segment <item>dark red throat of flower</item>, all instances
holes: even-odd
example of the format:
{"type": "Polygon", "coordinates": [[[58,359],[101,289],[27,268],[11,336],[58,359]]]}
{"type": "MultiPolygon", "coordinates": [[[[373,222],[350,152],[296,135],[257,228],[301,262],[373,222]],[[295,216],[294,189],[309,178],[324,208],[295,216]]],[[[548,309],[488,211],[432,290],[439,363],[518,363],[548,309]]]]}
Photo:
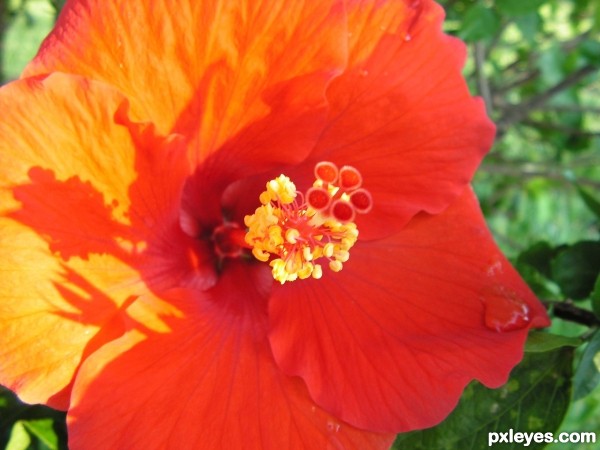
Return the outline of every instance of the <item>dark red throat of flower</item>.
{"type": "Polygon", "coordinates": [[[215,228],[213,232],[212,237],[217,255],[221,257],[229,257],[233,258],[241,255],[244,248],[252,248],[245,242],[246,231],[238,225],[234,223],[225,223],[215,228]]]}

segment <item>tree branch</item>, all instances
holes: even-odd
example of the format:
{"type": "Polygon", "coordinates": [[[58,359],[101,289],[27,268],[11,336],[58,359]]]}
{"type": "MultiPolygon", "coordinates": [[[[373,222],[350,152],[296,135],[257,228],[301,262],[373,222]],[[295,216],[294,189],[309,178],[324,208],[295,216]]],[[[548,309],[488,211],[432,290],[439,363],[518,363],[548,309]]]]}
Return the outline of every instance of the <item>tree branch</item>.
{"type": "Polygon", "coordinates": [[[538,109],[545,105],[551,98],[560,92],[576,84],[588,75],[598,70],[594,65],[587,65],[575,71],[570,74],[560,82],[543,92],[518,105],[510,105],[497,123],[498,127],[498,135],[501,136],[511,125],[523,121],[529,114],[533,110],[538,109]]]}
{"type": "Polygon", "coordinates": [[[600,115],[600,108],[590,106],[582,105],[547,105],[541,109],[545,111],[550,111],[568,113],[579,113],[583,114],[587,113],[596,114],[600,115]]]}
{"type": "Polygon", "coordinates": [[[483,98],[488,116],[491,116],[492,110],[493,108],[491,90],[487,78],[484,72],[484,62],[486,53],[484,42],[479,41],[474,44],[474,52],[475,68],[478,90],[480,94],[483,98]]]}
{"type": "MultiPolygon", "coordinates": [[[[528,164],[516,165],[508,163],[492,163],[488,161],[484,161],[480,167],[479,171],[497,175],[503,175],[523,181],[533,178],[543,178],[560,182],[569,186],[573,186],[573,181],[564,176],[564,169],[559,170],[555,169],[549,169],[541,168],[533,164],[528,164]]],[[[600,182],[585,178],[577,178],[576,183],[581,186],[587,187],[600,190],[600,182]]]]}
{"type": "Polygon", "coordinates": [[[600,132],[596,131],[586,131],[579,128],[571,127],[556,123],[550,123],[532,120],[530,119],[525,119],[522,124],[535,128],[545,130],[551,130],[558,131],[564,134],[569,136],[588,137],[595,137],[600,136],[600,132]]]}
{"type": "Polygon", "coordinates": [[[523,85],[533,80],[539,76],[541,72],[537,69],[535,69],[525,73],[521,77],[517,78],[511,82],[499,88],[495,89],[494,94],[495,92],[495,97],[499,97],[509,91],[513,89],[523,85]]]}
{"type": "Polygon", "coordinates": [[[596,327],[600,326],[600,320],[593,312],[576,306],[571,301],[565,301],[561,302],[548,302],[552,307],[555,316],[559,318],[591,327],[596,327]]]}

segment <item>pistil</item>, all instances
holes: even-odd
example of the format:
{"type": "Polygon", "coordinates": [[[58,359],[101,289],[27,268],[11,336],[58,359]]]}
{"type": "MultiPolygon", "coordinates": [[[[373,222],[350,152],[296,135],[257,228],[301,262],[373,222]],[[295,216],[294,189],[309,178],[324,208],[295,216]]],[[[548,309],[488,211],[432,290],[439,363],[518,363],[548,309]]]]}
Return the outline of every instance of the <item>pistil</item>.
{"type": "Polygon", "coordinates": [[[315,183],[304,193],[297,192],[295,184],[286,176],[282,175],[266,183],[266,189],[259,197],[261,204],[253,214],[245,217],[245,224],[248,228],[245,238],[246,244],[252,248],[252,253],[256,259],[270,264],[274,278],[282,284],[299,279],[313,278],[318,279],[323,276],[322,263],[326,263],[332,272],[339,272],[350,257],[350,250],[357,241],[358,231],[354,220],[357,214],[368,213],[372,206],[372,197],[366,189],[362,188],[362,176],[358,170],[350,166],[337,167],[333,162],[320,162],[315,167],[315,183]]]}

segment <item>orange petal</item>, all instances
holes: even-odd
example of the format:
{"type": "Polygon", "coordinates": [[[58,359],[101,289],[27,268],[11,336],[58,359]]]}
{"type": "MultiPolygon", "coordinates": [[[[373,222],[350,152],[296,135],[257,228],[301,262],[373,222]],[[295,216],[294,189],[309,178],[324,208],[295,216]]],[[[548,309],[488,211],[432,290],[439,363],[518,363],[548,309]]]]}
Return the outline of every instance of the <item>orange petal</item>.
{"type": "Polygon", "coordinates": [[[270,338],[276,361],[287,374],[302,376],[314,400],[326,410],[357,427],[385,432],[401,432],[433,426],[445,418],[455,406],[466,384],[475,379],[492,388],[505,383],[511,370],[522,358],[524,342],[531,327],[549,326],[549,321],[544,308],[493,243],[473,193],[468,190],[443,213],[433,216],[422,214],[410,221],[402,231],[386,239],[357,244],[341,272],[324,274],[322,280],[308,280],[274,288],[270,304],[271,331],[270,338]]]}
{"type": "MultiPolygon", "coordinates": [[[[4,112],[0,127],[1,238],[0,255],[0,382],[14,390],[27,402],[43,402],[66,409],[70,381],[84,355],[123,332],[118,316],[119,309],[150,289],[180,283],[195,270],[193,261],[186,261],[190,254],[206,254],[177,229],[179,195],[187,168],[185,153],[176,158],[131,124],[123,123],[127,103],[123,96],[105,85],[78,77],[56,74],[45,78],[24,79],[6,86],[0,91],[0,106],[4,112]],[[170,246],[186,250],[176,262],[161,257],[170,246]]],[[[196,278],[187,285],[198,284],[196,278]]]]}
{"type": "Polygon", "coordinates": [[[266,336],[265,287],[272,283],[269,273],[261,267],[235,263],[225,268],[219,284],[212,290],[204,293],[182,290],[171,291],[161,300],[148,297],[136,303],[127,311],[130,316],[129,329],[121,338],[108,344],[87,359],[78,375],[74,390],[74,403],[69,415],[69,446],[74,450],[89,448],[132,449],[197,448],[209,450],[252,448],[256,450],[277,449],[306,450],[332,448],[355,450],[389,449],[394,436],[358,430],[328,414],[312,402],[302,381],[282,375],[274,363],[266,336]],[[98,429],[110,429],[111,433],[98,433],[98,429]]]}
{"type": "Polygon", "coordinates": [[[126,94],[132,103],[132,117],[138,121],[152,121],[162,133],[176,131],[188,134],[192,130],[201,134],[201,151],[207,155],[249,124],[264,118],[277,102],[290,95],[309,103],[324,102],[324,90],[329,80],[341,70],[346,62],[345,21],[342,0],[327,0],[316,2],[256,1],[184,1],[150,0],[145,2],[86,0],[67,3],[54,30],[44,43],[37,57],[25,71],[26,76],[57,71],[79,74],[110,83],[126,94]],[[305,78],[305,82],[292,93],[285,87],[289,81],[305,78]]]}
{"type": "Polygon", "coordinates": [[[80,79],[58,75],[45,79],[30,79],[13,83],[1,89],[0,97],[3,119],[0,123],[0,168],[2,216],[0,220],[0,349],[1,383],[15,390],[26,402],[48,402],[58,407],[66,408],[66,397],[59,395],[53,403],[52,397],[68,385],[86,349],[97,345],[102,331],[107,336],[121,334],[119,323],[110,322],[117,310],[133,293],[122,284],[136,279],[136,273],[112,256],[99,251],[112,238],[123,235],[125,219],[124,212],[128,205],[127,188],[135,176],[132,167],[134,152],[127,130],[113,124],[111,115],[125,99],[113,90],[80,79]],[[53,198],[59,198],[70,210],[55,210],[51,204],[53,198]],[[63,190],[47,190],[57,179],[66,180],[63,190]],[[79,257],[73,257],[85,240],[93,244],[79,257]],[[31,214],[22,211],[22,200],[32,205],[31,214]],[[69,222],[72,235],[68,238],[61,224],[69,222]],[[49,242],[46,238],[51,230],[57,230],[56,240],[49,242]],[[35,192],[24,186],[45,185],[35,192]],[[81,214],[73,215],[74,210],[80,210],[81,214]],[[37,223],[42,229],[33,230],[37,223]]]}

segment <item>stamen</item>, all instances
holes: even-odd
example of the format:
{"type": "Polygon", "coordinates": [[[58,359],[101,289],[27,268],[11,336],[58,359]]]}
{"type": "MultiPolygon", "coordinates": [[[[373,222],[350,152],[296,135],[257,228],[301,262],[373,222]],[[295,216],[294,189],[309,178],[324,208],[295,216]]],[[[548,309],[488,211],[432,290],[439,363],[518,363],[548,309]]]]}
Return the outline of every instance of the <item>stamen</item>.
{"type": "Polygon", "coordinates": [[[340,170],[333,162],[319,162],[314,169],[316,180],[304,195],[297,193],[294,183],[286,176],[282,175],[266,183],[266,190],[258,197],[262,205],[257,208],[254,214],[246,216],[244,221],[248,229],[244,240],[252,249],[253,255],[259,260],[271,264],[273,277],[282,284],[288,281],[311,278],[320,279],[323,274],[322,265],[317,261],[324,259],[332,272],[339,272],[350,257],[350,250],[357,241],[358,233],[354,219],[357,213],[362,214],[368,212],[372,208],[373,202],[371,195],[366,189],[360,187],[363,181],[360,173],[355,167],[343,166],[340,170]]]}

